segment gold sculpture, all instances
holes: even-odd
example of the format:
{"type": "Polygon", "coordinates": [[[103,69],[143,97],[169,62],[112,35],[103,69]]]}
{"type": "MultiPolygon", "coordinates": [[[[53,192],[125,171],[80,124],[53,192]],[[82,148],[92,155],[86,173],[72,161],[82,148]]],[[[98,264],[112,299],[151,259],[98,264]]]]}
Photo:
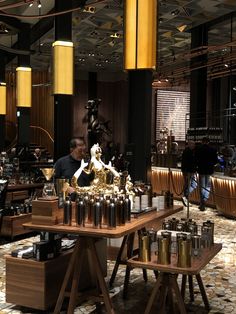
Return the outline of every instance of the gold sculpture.
{"type": "Polygon", "coordinates": [[[119,193],[126,193],[131,194],[132,186],[133,186],[130,180],[130,177],[128,177],[126,186],[125,187],[125,191],[120,191],[120,175],[111,164],[109,161],[109,164],[105,164],[101,159],[102,154],[102,150],[98,144],[94,144],[90,150],[91,154],[91,159],[89,163],[84,162],[84,160],[81,161],[81,165],[79,169],[75,173],[72,178],[71,183],[72,187],[74,188],[77,193],[89,192],[94,193],[102,193],[106,194],[119,193]],[[87,174],[94,173],[94,178],[89,187],[82,187],[78,186],[77,181],[82,172],[84,172],[87,174]],[[112,174],[113,178],[113,183],[108,185],[107,180],[108,174],[112,174]]]}

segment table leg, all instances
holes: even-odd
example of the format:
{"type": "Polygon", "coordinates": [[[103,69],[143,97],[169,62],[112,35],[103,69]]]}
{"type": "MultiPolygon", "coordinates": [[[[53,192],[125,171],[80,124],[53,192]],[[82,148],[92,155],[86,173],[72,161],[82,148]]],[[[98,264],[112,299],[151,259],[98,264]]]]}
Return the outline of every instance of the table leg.
{"type": "Polygon", "coordinates": [[[190,300],[192,302],[194,302],[194,296],[193,283],[193,279],[192,275],[188,275],[189,286],[190,300]]]}
{"type": "Polygon", "coordinates": [[[78,239],[75,245],[70,261],[64,278],[62,285],[57,301],[54,311],[54,314],[59,314],[61,309],[65,294],[65,291],[70,277],[74,268],[75,264],[76,258],[78,255],[78,253],[80,245],[79,239],[78,239]]]}
{"type": "Polygon", "coordinates": [[[115,313],[113,308],[112,305],[111,301],[106,285],[102,272],[101,266],[98,258],[93,238],[88,238],[87,240],[92,257],[94,261],[94,266],[96,273],[97,278],[99,282],[100,289],[101,289],[104,300],[105,306],[108,314],[113,314],[115,313]]]}
{"type": "Polygon", "coordinates": [[[179,309],[181,314],[187,314],[184,302],[182,297],[178,286],[177,279],[176,275],[170,274],[169,273],[169,277],[170,283],[176,296],[177,301],[179,309]]]}
{"type": "Polygon", "coordinates": [[[164,273],[160,273],[160,275],[158,277],[157,281],[156,281],[150,297],[147,304],[145,311],[145,313],[143,314],[149,314],[151,310],[153,303],[158,292],[162,282],[163,274],[164,273]]]}
{"type": "Polygon", "coordinates": [[[67,314],[73,314],[76,306],[76,298],[78,291],[79,282],[82,265],[85,251],[84,244],[82,239],[80,239],[81,243],[80,244],[80,254],[77,254],[77,256],[75,260],[73,277],[72,278],[72,283],[70,296],[68,309],[67,314]]]}
{"type": "Polygon", "coordinates": [[[122,243],[117,256],[114,268],[109,282],[109,285],[112,286],[116,277],[117,272],[120,264],[122,264],[122,255],[123,255],[126,243],[127,243],[128,235],[127,235],[125,236],[124,237],[122,243]]]}
{"type": "MultiPolygon", "coordinates": [[[[130,275],[131,268],[128,264],[126,267],[125,280],[124,280],[123,297],[124,299],[127,298],[128,291],[128,287],[130,275]]],[[[127,250],[127,259],[130,259],[133,255],[133,249],[134,239],[135,233],[131,233],[129,236],[129,238],[127,250]]]]}
{"type": "Polygon", "coordinates": [[[210,310],[210,306],[209,303],[205,290],[202,280],[201,275],[199,274],[197,274],[196,277],[200,290],[202,296],[203,302],[204,300],[205,308],[206,310],[210,310]]]}
{"type": "Polygon", "coordinates": [[[181,295],[184,301],[185,297],[186,283],[186,281],[187,275],[183,274],[182,277],[181,291],[181,295]]]}

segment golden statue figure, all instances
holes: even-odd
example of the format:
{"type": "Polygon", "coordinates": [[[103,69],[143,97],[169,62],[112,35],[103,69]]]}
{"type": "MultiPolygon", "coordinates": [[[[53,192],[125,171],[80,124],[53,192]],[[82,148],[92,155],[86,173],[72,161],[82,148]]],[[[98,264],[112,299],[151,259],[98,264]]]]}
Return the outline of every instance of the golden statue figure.
{"type": "Polygon", "coordinates": [[[107,165],[101,160],[102,150],[98,144],[94,144],[90,150],[91,154],[91,159],[89,163],[85,163],[82,159],[81,166],[75,173],[72,178],[72,182],[71,183],[77,192],[84,192],[89,191],[97,193],[101,192],[106,193],[119,193],[120,177],[119,173],[112,167],[111,162],[107,165]],[[94,173],[94,178],[92,182],[90,187],[78,187],[77,181],[82,172],[83,170],[87,174],[94,173]],[[107,175],[110,171],[114,177],[113,184],[107,184],[107,175]]]}

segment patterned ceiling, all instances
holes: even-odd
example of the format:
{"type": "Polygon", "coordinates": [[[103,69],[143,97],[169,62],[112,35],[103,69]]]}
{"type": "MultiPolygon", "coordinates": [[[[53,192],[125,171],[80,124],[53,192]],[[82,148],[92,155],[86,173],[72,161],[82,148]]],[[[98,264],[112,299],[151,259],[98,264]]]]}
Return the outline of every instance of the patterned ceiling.
{"type": "MultiPolygon", "coordinates": [[[[91,71],[115,71],[122,70],[123,60],[123,0],[87,0],[85,10],[78,10],[73,13],[73,41],[75,45],[75,61],[79,68],[91,71]]],[[[158,53],[158,67],[173,60],[174,61],[184,54],[190,51],[191,28],[210,21],[236,11],[236,0],[159,0],[159,18],[158,53]]],[[[31,48],[34,52],[31,57],[31,65],[35,68],[50,67],[51,59],[51,45],[54,40],[54,30],[52,29],[33,44],[31,48]]],[[[235,36],[232,25],[229,20],[225,20],[218,25],[210,28],[209,35],[209,45],[215,46],[224,44],[234,40],[235,36]]],[[[42,6],[39,12],[36,0],[31,8],[27,4],[18,8],[3,11],[24,15],[34,15],[44,14],[54,7],[54,0],[41,0],[42,6]]],[[[0,28],[0,43],[10,47],[17,39],[17,33],[4,34],[0,28]]],[[[16,1],[9,1],[0,0],[0,11],[2,6],[9,4],[16,3],[16,1]]],[[[32,25],[39,21],[34,19],[30,20],[27,19],[32,25]]],[[[10,66],[16,65],[16,57],[10,66]]],[[[19,20],[26,22],[24,18],[19,20]]]]}

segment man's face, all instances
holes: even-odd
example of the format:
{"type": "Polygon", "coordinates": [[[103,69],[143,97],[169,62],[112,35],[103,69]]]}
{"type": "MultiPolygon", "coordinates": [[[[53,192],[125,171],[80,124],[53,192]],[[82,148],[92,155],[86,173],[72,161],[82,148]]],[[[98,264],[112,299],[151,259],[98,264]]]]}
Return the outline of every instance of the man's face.
{"type": "Polygon", "coordinates": [[[85,157],[86,153],[86,146],[84,141],[79,139],[77,139],[76,142],[76,146],[73,150],[73,152],[76,156],[77,159],[81,159],[85,157]]]}

